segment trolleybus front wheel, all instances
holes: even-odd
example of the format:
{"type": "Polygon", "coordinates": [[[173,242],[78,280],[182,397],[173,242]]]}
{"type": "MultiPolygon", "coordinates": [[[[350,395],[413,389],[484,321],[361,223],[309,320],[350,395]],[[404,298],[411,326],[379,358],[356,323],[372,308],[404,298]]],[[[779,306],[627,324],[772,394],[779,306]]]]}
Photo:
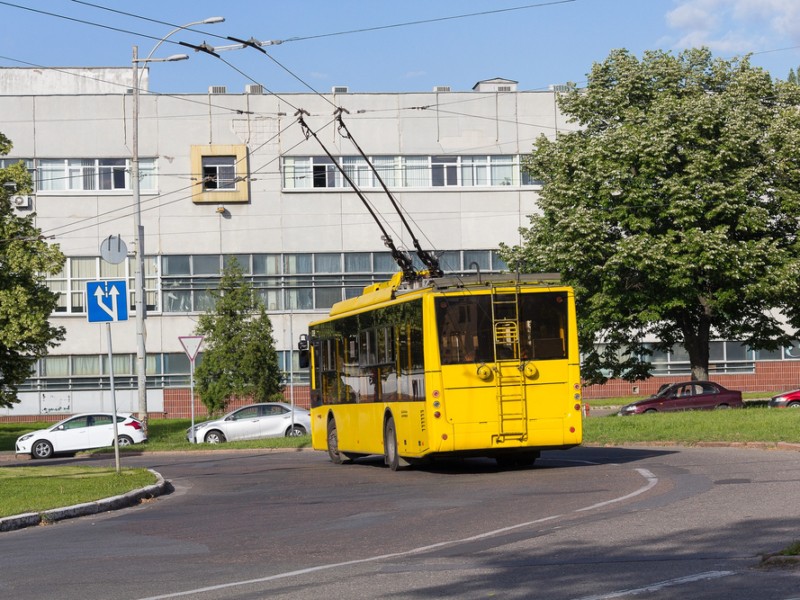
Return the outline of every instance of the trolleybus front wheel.
{"type": "Polygon", "coordinates": [[[410,463],[406,460],[399,456],[398,449],[396,431],[395,425],[393,417],[389,416],[386,422],[384,432],[384,457],[385,463],[389,466],[391,470],[396,471],[402,468],[408,467],[410,463]]]}

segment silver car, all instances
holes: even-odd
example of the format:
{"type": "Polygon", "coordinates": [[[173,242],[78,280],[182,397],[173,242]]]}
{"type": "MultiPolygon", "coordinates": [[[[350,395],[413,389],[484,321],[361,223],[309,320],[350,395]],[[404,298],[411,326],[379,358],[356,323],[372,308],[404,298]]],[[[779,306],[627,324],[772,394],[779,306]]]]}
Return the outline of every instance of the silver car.
{"type": "Polygon", "coordinates": [[[187,429],[186,437],[189,442],[204,443],[222,443],[228,441],[233,441],[275,437],[293,437],[305,435],[311,431],[310,411],[285,403],[276,402],[252,404],[235,410],[218,419],[199,423],[194,426],[194,436],[191,428],[187,429]]]}

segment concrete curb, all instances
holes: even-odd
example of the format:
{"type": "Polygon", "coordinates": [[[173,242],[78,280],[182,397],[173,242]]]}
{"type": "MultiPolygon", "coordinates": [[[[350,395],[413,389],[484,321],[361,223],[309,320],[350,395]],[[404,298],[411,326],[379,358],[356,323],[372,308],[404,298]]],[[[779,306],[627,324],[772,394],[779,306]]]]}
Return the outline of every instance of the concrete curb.
{"type": "Polygon", "coordinates": [[[50,524],[63,519],[79,517],[129,507],[138,504],[143,500],[159,496],[169,491],[169,484],[158,472],[148,469],[157,479],[155,484],[120,495],[91,502],[34,513],[27,513],[4,518],[0,518],[0,532],[14,530],[32,526],[50,524]]]}

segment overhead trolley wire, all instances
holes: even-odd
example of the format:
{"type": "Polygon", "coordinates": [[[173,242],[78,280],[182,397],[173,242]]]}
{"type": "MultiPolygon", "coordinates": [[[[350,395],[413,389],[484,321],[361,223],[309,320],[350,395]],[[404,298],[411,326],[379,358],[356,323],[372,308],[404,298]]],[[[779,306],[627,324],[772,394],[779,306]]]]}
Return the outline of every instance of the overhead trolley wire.
{"type": "Polygon", "coordinates": [[[406,281],[416,281],[419,277],[413,266],[413,261],[408,254],[399,250],[367,199],[345,170],[333,156],[315,133],[307,124],[304,119],[304,115],[310,115],[306,110],[299,109],[295,116],[306,138],[313,137],[317,141],[324,152],[336,167],[361,200],[378,226],[382,233],[382,240],[391,253],[393,258],[400,268],[406,281]]]}
{"type": "Polygon", "coordinates": [[[430,253],[422,249],[418,239],[409,225],[394,196],[389,190],[380,174],[372,162],[366,155],[354,138],[342,119],[342,112],[350,112],[342,108],[338,108],[335,113],[337,121],[339,125],[338,129],[343,138],[349,139],[369,166],[372,172],[389,199],[396,212],[399,216],[403,224],[410,235],[418,257],[428,268],[431,277],[441,277],[443,274],[438,259],[430,253]]]}

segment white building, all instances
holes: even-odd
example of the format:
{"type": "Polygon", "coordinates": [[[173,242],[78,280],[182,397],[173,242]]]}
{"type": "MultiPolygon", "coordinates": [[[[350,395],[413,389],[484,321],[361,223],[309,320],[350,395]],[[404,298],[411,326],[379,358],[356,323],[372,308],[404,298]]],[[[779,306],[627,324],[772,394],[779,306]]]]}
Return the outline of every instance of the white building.
{"type": "MultiPolygon", "coordinates": [[[[495,254],[500,241],[515,245],[534,208],[538,186],[521,173],[520,161],[540,134],[550,136],[567,126],[556,111],[554,92],[519,92],[514,81],[496,78],[480,82],[470,91],[450,91],[445,85],[427,93],[354,93],[338,86],[329,94],[267,94],[257,85],[236,92],[212,86],[207,94],[163,95],[141,92],[138,116],[142,224],[144,229],[148,410],[175,413],[168,405],[169,390],[188,386],[189,363],[178,337],[191,334],[227,259],[236,257],[268,306],[285,369],[299,334],[336,301],[359,293],[365,284],[386,279],[396,268],[370,213],[327,156],[322,144],[364,193],[398,247],[412,249],[412,240],[377,181],[351,141],[342,137],[334,121],[334,110],[342,107],[344,123],[392,191],[424,249],[436,251],[446,272],[491,271],[505,267],[495,254]],[[300,111],[321,142],[306,137],[295,116],[300,111]]],[[[64,271],[49,283],[60,296],[55,322],[66,327],[66,340],[37,366],[37,371],[24,388],[20,404],[0,415],[48,414],[110,407],[106,329],[87,320],[86,281],[126,278],[134,290],[134,203],[130,171],[134,125],[132,83],[128,69],[0,69],[0,130],[15,144],[11,155],[1,158],[0,167],[24,159],[35,176],[35,194],[19,200],[18,211],[34,211],[36,225],[69,257],[64,271]],[[129,259],[116,266],[99,258],[102,241],[119,234],[128,246],[129,259]]],[[[111,325],[118,410],[137,410],[135,366],[137,337],[134,318],[111,325]]]]}

